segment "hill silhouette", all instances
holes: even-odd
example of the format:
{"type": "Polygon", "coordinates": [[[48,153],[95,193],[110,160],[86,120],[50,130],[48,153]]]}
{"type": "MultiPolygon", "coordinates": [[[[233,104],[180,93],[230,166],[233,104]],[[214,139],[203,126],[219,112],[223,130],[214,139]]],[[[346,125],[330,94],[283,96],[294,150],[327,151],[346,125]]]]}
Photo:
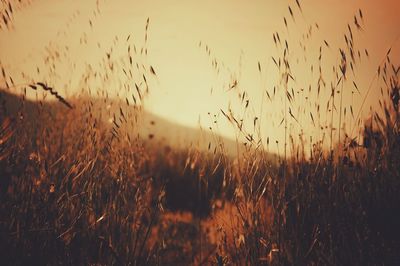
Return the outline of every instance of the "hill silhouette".
{"type": "MultiPolygon", "coordinates": [[[[194,128],[182,125],[161,117],[146,110],[140,109],[135,106],[127,106],[125,102],[117,99],[106,99],[98,98],[85,97],[68,100],[76,108],[84,108],[89,104],[93,115],[97,116],[102,126],[107,126],[111,128],[113,119],[122,121],[121,112],[130,114],[130,117],[125,119],[124,125],[117,125],[125,130],[133,132],[143,140],[163,145],[171,145],[173,148],[184,149],[191,147],[195,148],[203,152],[224,152],[225,154],[233,157],[246,150],[245,145],[236,141],[211,132],[207,129],[201,128],[194,128]]],[[[32,100],[0,89],[0,102],[7,115],[13,116],[17,116],[19,111],[23,111],[27,119],[35,120],[41,112],[55,113],[58,112],[68,112],[68,109],[61,103],[54,100],[32,100]]],[[[275,155],[268,155],[270,159],[276,159],[275,155]]]]}

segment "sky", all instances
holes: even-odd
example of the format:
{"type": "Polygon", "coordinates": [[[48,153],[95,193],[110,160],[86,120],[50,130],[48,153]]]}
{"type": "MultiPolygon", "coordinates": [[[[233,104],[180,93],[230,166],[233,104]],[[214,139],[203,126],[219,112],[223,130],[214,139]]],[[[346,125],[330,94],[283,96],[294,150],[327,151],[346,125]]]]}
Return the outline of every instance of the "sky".
{"type": "MultiPolygon", "coordinates": [[[[384,61],[388,49],[392,47],[391,58],[400,58],[400,3],[396,0],[373,1],[369,0],[324,0],[300,0],[301,12],[294,0],[212,0],[196,1],[160,0],[138,1],[118,0],[112,1],[38,0],[15,13],[12,29],[0,31],[0,62],[18,85],[41,78],[52,84],[65,96],[73,96],[81,91],[83,74],[102,63],[101,59],[116,42],[114,53],[122,57],[127,52],[123,42],[128,38],[139,47],[144,45],[145,25],[149,17],[148,38],[146,44],[149,55],[137,57],[140,62],[153,66],[157,75],[150,80],[150,92],[144,104],[145,109],[167,119],[185,126],[211,128],[213,132],[232,138],[241,136],[221,113],[231,111],[234,117],[245,120],[244,132],[256,132],[255,119],[260,139],[283,142],[285,134],[281,120],[286,116],[288,130],[294,135],[301,133],[319,139],[325,138],[321,126],[331,123],[338,126],[338,119],[347,123],[349,132],[357,122],[347,113],[347,117],[336,112],[332,121],[330,112],[324,111],[330,96],[330,82],[337,83],[331,69],[340,62],[339,47],[345,47],[344,33],[348,33],[347,23],[352,27],[355,46],[363,55],[353,74],[348,73],[346,81],[338,88],[343,90],[343,109],[352,106],[355,117],[366,99],[361,114],[363,118],[368,116],[371,105],[376,107],[380,84],[374,79],[378,65],[384,61]],[[287,40],[290,52],[289,57],[294,78],[288,85],[287,90],[296,94],[297,100],[292,103],[287,102],[285,89],[281,82],[281,75],[272,61],[282,56],[282,45],[275,45],[272,37],[277,31],[282,40],[287,40]],[[306,92],[310,86],[316,91],[318,76],[317,70],[320,46],[323,50],[322,66],[326,85],[320,94],[306,92]],[[363,14],[363,19],[357,18],[363,29],[357,30],[354,24],[354,16],[359,16],[359,8],[363,14]],[[274,85],[278,91],[271,101],[265,93],[272,95],[274,85]],[[313,36],[304,39],[311,24],[313,36]],[[54,61],[44,60],[48,56],[58,58],[54,61]],[[317,116],[317,104],[323,111],[317,116]],[[48,66],[53,63],[55,68],[52,72],[48,66]],[[370,57],[364,56],[366,48],[370,57]],[[294,14],[292,19],[288,5],[294,14]],[[355,90],[353,80],[360,91],[355,90]],[[309,72],[312,64],[315,71],[309,72]],[[299,44],[306,46],[305,52],[299,44]],[[323,44],[326,40],[330,47],[323,44]]],[[[114,97],[124,97],[117,88],[121,85],[118,77],[106,83],[93,81],[91,90],[105,90],[114,97]]]]}

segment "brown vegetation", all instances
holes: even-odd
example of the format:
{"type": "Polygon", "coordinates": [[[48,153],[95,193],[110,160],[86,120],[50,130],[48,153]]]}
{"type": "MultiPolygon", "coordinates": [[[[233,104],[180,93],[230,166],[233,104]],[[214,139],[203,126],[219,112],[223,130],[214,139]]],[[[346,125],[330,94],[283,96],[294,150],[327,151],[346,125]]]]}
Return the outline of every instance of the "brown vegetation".
{"type": "MultiPolygon", "coordinates": [[[[189,265],[392,265],[400,263],[400,202],[398,194],[400,190],[399,68],[390,62],[390,49],[376,72],[376,78],[385,84],[380,101],[381,110],[372,111],[370,122],[363,124],[359,110],[348,109],[353,117],[352,132],[345,132],[342,125],[347,111],[342,101],[344,84],[350,83],[356,91],[362,90],[348,76],[361,61],[361,54],[354,45],[353,30],[361,30],[363,17],[360,10],[345,35],[345,46],[339,50],[340,64],[333,67],[336,75],[329,88],[323,78],[320,59],[318,87],[307,93],[318,94],[322,88],[333,92],[326,105],[326,112],[332,119],[326,129],[331,136],[329,151],[323,148],[323,139],[309,143],[310,147],[295,143],[287,125],[299,123],[298,116],[304,109],[294,110],[293,103],[304,94],[294,92],[289,83],[296,78],[290,70],[289,44],[282,34],[274,33],[273,40],[282,54],[281,58],[272,58],[281,77],[280,84],[265,95],[270,102],[279,93],[284,94],[282,126],[285,135],[284,152],[279,157],[270,156],[263,148],[270,143],[263,143],[259,134],[259,117],[252,119],[253,133],[244,125],[245,121],[230,110],[220,110],[222,114],[245,140],[245,148],[235,156],[224,152],[224,142],[208,143],[208,149],[175,147],[157,139],[157,131],[140,135],[141,102],[149,90],[148,80],[157,75],[154,67],[133,61],[131,53],[145,56],[149,19],[146,24],[145,45],[140,49],[126,41],[128,55],[123,59],[115,59],[111,48],[98,69],[82,74],[82,83],[88,85],[91,78],[98,78],[105,83],[117,75],[123,91],[131,94],[122,100],[110,99],[106,90],[97,92],[97,98],[83,92],[80,98],[66,98],[42,81],[16,85],[3,68],[2,72],[6,87],[0,94],[0,253],[4,264],[19,264],[189,265]],[[49,93],[55,102],[26,100],[27,92],[35,91],[38,100],[43,91],[49,93]],[[22,94],[19,98],[8,91],[22,87],[22,94]],[[338,143],[332,137],[334,129],[339,127],[338,143]],[[352,136],[359,126],[363,133],[358,137],[352,136]],[[338,125],[334,125],[334,114],[338,116],[338,125]]],[[[323,127],[318,118],[323,109],[319,106],[311,112],[304,112],[314,127],[323,127]]],[[[288,9],[291,20],[283,19],[286,27],[295,22],[295,12],[302,12],[300,1],[288,9]]],[[[250,104],[243,91],[239,96],[245,110],[250,104]]],[[[236,79],[230,89],[238,91],[236,79]]],[[[329,43],[324,39],[322,46],[330,48],[329,43]]],[[[258,62],[258,71],[262,74],[263,66],[258,62]]]]}

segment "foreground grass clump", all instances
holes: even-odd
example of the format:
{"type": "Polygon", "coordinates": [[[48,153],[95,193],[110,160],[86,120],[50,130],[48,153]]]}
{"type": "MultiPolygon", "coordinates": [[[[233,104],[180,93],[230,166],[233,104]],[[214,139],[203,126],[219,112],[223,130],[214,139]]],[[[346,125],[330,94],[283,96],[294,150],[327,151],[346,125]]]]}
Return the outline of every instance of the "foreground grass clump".
{"type": "Polygon", "coordinates": [[[389,90],[392,99],[383,107],[382,112],[374,112],[372,121],[365,126],[362,143],[357,143],[353,140],[347,140],[339,145],[337,150],[327,153],[315,146],[312,157],[308,159],[294,155],[286,161],[281,161],[279,169],[263,168],[258,165],[266,165],[261,159],[256,157],[244,158],[241,162],[242,171],[237,186],[238,191],[234,200],[237,210],[233,240],[229,241],[229,230],[224,230],[221,235],[220,254],[224,254],[232,262],[242,264],[310,265],[396,265],[399,261],[398,249],[400,244],[399,216],[400,204],[398,193],[400,189],[400,136],[398,121],[399,117],[398,100],[399,88],[394,81],[389,90]],[[251,169],[260,169],[255,172],[251,169]],[[379,113],[384,114],[383,119],[379,113]]]}
{"type": "Polygon", "coordinates": [[[91,128],[90,133],[84,122],[85,118],[78,110],[70,111],[67,116],[63,116],[64,108],[52,113],[44,107],[37,110],[28,108],[19,110],[19,117],[6,118],[2,116],[2,139],[1,184],[1,220],[0,224],[2,253],[10,263],[27,264],[33,261],[39,264],[56,264],[60,263],[79,264],[101,263],[106,264],[134,262],[144,263],[150,259],[146,244],[158,210],[158,193],[152,190],[152,179],[147,174],[145,154],[138,146],[134,153],[114,141],[111,148],[108,141],[98,142],[94,139],[106,138],[104,131],[91,128]]]}
{"type": "MultiPolygon", "coordinates": [[[[238,186],[242,192],[234,199],[238,212],[234,236],[241,241],[226,241],[226,231],[223,235],[221,249],[234,263],[247,264],[302,265],[395,265],[400,262],[398,253],[400,234],[400,203],[398,193],[400,189],[400,135],[398,121],[399,117],[398,100],[399,87],[395,85],[390,88],[391,102],[384,106],[384,119],[377,112],[373,114],[373,121],[365,127],[363,145],[351,141],[343,145],[344,149],[326,153],[319,149],[314,150],[315,157],[307,160],[293,156],[287,163],[283,162],[279,170],[270,172],[262,170],[255,174],[243,172],[238,186]],[[264,196],[260,196],[261,191],[265,191],[264,196]]],[[[242,161],[242,169],[251,169],[247,165],[254,164],[254,160],[242,161]]]]}

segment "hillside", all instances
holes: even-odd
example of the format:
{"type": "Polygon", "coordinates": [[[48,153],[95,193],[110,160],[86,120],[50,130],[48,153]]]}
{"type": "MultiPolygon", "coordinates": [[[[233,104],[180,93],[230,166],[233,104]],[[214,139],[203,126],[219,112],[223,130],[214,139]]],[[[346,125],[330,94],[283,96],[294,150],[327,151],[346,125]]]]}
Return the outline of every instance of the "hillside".
{"type": "MultiPolygon", "coordinates": [[[[84,99],[81,98],[70,101],[74,107],[83,111],[86,105],[90,102],[93,115],[97,115],[103,126],[113,127],[111,120],[115,115],[120,116],[120,106],[127,113],[131,115],[132,120],[125,123],[126,129],[131,131],[139,135],[141,139],[158,143],[156,144],[170,145],[176,148],[180,148],[184,149],[191,147],[198,149],[201,151],[220,152],[222,146],[225,153],[232,156],[236,156],[238,149],[243,152],[245,148],[244,144],[239,144],[235,141],[211,132],[207,129],[193,128],[178,124],[170,121],[143,109],[139,110],[133,106],[127,107],[124,102],[117,100],[92,99],[88,98],[84,99]]],[[[37,101],[29,100],[14,94],[4,91],[0,92],[0,100],[4,105],[8,115],[16,116],[18,111],[23,110],[29,120],[35,120],[37,115],[41,112],[55,113],[60,111],[67,113],[69,109],[57,101],[37,101]]]]}

